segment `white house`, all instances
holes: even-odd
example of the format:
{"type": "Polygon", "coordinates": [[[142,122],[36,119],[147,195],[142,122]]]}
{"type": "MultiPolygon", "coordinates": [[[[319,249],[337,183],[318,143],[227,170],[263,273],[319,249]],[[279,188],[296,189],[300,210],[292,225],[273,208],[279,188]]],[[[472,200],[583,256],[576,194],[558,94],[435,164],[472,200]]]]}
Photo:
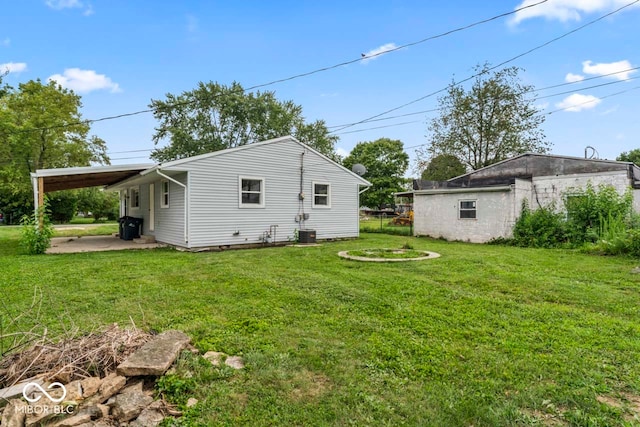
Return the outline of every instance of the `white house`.
{"type": "Polygon", "coordinates": [[[634,209],[640,212],[640,168],[632,163],[614,161],[527,153],[489,166],[443,182],[419,181],[414,182],[414,191],[404,195],[413,195],[414,208],[414,234],[480,243],[499,237],[510,237],[515,223],[520,214],[523,200],[533,209],[553,203],[562,208],[564,199],[577,189],[584,189],[589,181],[596,187],[601,184],[612,184],[620,194],[632,187],[634,199],[634,209]]]}
{"type": "Polygon", "coordinates": [[[317,239],[357,237],[359,233],[359,193],[372,184],[366,180],[292,137],[288,136],[146,167],[132,166],[120,180],[114,173],[113,167],[102,167],[41,170],[33,174],[34,190],[43,192],[51,189],[76,188],[62,185],[54,186],[54,182],[81,181],[76,177],[84,175],[93,185],[97,183],[106,184],[106,190],[119,191],[121,203],[120,214],[142,219],[143,234],[153,236],[157,241],[181,247],[194,248],[245,245],[293,241],[300,230],[315,230],[317,239]],[[110,181],[98,178],[111,172],[110,181]]]}

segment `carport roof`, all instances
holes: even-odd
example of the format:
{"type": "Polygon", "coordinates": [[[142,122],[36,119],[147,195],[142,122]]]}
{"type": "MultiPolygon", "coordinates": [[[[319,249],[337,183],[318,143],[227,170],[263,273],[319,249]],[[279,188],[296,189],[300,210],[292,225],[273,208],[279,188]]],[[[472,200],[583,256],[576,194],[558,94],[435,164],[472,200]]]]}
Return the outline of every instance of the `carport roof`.
{"type": "Polygon", "coordinates": [[[106,186],[111,185],[131,177],[137,175],[141,172],[154,166],[154,164],[133,164],[129,165],[117,165],[65,168],[53,169],[40,169],[30,175],[36,178],[43,178],[44,192],[82,188],[98,186],[106,186]]]}

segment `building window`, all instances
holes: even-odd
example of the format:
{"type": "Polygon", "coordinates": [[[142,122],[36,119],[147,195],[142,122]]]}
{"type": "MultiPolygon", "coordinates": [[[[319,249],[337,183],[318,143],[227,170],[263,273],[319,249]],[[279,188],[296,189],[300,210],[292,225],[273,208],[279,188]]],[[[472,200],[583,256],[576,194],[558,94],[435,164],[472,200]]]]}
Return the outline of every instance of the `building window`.
{"type": "Polygon", "coordinates": [[[315,208],[331,208],[331,191],[330,184],[324,183],[316,183],[312,183],[313,187],[313,202],[312,206],[315,208]]]}
{"type": "Polygon", "coordinates": [[[161,193],[160,204],[161,208],[168,208],[169,206],[169,181],[165,180],[161,181],[161,193]]]}
{"type": "Polygon", "coordinates": [[[244,208],[262,208],[265,204],[265,183],[263,178],[244,177],[240,176],[239,179],[239,207],[244,208]]]}
{"type": "Polygon", "coordinates": [[[476,200],[461,200],[459,203],[459,219],[476,219],[476,200]]]}
{"type": "Polygon", "coordinates": [[[130,195],[130,208],[132,209],[136,209],[140,207],[140,194],[139,189],[140,188],[136,187],[135,188],[131,188],[129,193],[130,195]]]}

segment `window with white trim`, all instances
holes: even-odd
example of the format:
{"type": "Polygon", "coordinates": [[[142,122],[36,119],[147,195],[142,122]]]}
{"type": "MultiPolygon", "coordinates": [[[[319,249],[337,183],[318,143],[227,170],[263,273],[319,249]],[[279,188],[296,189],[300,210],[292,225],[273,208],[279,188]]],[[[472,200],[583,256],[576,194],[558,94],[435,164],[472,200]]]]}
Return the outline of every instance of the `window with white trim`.
{"type": "Polygon", "coordinates": [[[319,183],[313,182],[313,200],[312,207],[317,208],[331,208],[331,188],[330,184],[326,183],[319,183]]]}
{"type": "Polygon", "coordinates": [[[161,182],[160,207],[163,208],[169,208],[169,181],[166,180],[162,180],[161,182]]]}
{"type": "Polygon", "coordinates": [[[133,209],[138,209],[140,206],[140,196],[139,187],[135,187],[131,188],[129,193],[130,197],[130,208],[133,209]]]}
{"type": "Polygon", "coordinates": [[[476,219],[477,209],[476,211],[477,205],[476,200],[459,200],[459,219],[476,219]]]}
{"type": "Polygon", "coordinates": [[[239,176],[239,207],[244,208],[261,208],[265,206],[265,182],[264,178],[247,177],[239,176]]]}

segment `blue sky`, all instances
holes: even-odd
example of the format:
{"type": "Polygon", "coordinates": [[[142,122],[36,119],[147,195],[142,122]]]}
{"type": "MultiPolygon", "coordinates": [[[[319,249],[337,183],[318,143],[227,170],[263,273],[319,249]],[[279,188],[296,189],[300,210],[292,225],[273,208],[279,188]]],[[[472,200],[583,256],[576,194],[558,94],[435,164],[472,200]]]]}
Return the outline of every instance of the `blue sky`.
{"type": "MultiPolygon", "coordinates": [[[[541,0],[493,1],[455,0],[443,2],[409,1],[213,1],[38,0],[4,1],[0,13],[0,68],[11,70],[5,81],[13,85],[31,79],[53,79],[83,95],[83,117],[92,119],[145,109],[151,99],[162,99],[166,93],[177,93],[194,88],[199,81],[239,82],[247,87],[355,59],[396,46],[400,46],[529,5],[541,0]]],[[[308,120],[323,119],[331,126],[360,121],[446,87],[453,80],[468,78],[477,63],[498,64],[627,4],[633,0],[551,0],[522,12],[446,36],[314,75],[267,87],[280,99],[301,104],[308,120]]],[[[508,64],[523,67],[522,81],[540,88],[578,80],[572,85],[538,91],[539,96],[568,92],[536,101],[545,113],[564,108],[548,116],[543,128],[556,154],[583,156],[586,145],[595,147],[601,158],[614,159],[620,152],[640,147],[639,90],[638,72],[620,73],[583,82],[579,80],[640,66],[640,2],[508,64]],[[586,87],[610,82],[617,83],[599,88],[586,87]]],[[[154,148],[151,139],[156,123],[151,113],[93,124],[92,132],[106,140],[114,164],[146,162],[148,151],[122,152],[154,148]]],[[[405,148],[426,144],[427,122],[435,113],[425,113],[363,124],[344,129],[337,146],[341,154],[347,153],[359,142],[385,137],[403,140],[405,148]]],[[[430,97],[382,117],[413,113],[437,107],[437,96],[430,97]]],[[[406,149],[413,159],[415,148],[406,149]]]]}

